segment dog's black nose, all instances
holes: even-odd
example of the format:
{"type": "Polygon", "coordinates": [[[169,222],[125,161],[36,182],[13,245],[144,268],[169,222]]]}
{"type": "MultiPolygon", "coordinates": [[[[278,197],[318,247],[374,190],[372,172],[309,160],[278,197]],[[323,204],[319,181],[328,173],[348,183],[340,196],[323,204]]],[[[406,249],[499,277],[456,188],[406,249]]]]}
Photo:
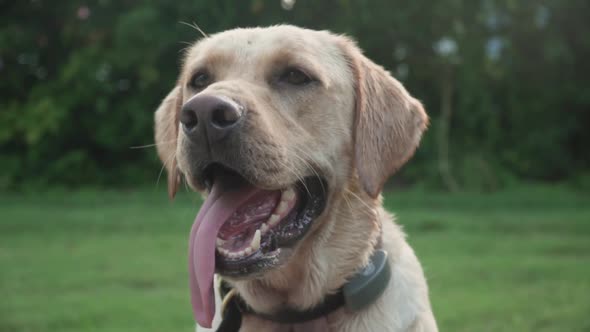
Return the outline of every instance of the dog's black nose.
{"type": "Polygon", "coordinates": [[[225,137],[236,128],[243,113],[241,106],[230,99],[211,95],[197,95],[189,100],[183,105],[179,119],[186,134],[191,138],[197,138],[205,135],[211,144],[225,137]]]}

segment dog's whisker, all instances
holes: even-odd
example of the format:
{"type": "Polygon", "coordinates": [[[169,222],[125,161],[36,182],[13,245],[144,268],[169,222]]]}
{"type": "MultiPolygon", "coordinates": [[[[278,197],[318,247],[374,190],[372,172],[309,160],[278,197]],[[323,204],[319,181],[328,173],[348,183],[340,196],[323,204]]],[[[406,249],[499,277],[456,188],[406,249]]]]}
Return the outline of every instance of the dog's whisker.
{"type": "Polygon", "coordinates": [[[187,46],[180,49],[179,49],[178,53],[182,54],[186,52],[192,45],[191,43],[187,43],[185,42],[187,46]]]}
{"type": "Polygon", "coordinates": [[[162,142],[150,144],[135,146],[130,146],[129,149],[140,149],[154,147],[164,145],[170,145],[175,143],[177,141],[175,140],[168,142],[162,142]]]}
{"type": "Polygon", "coordinates": [[[301,183],[304,187],[309,196],[313,196],[312,195],[309,189],[305,183],[304,180],[304,178],[298,173],[290,167],[284,163],[279,160],[276,160],[276,162],[280,163],[284,168],[292,173],[301,183]]]}
{"type": "Polygon", "coordinates": [[[161,145],[166,145],[173,144],[177,142],[177,139],[176,138],[166,141],[154,142],[154,143],[142,145],[132,146],[128,147],[131,149],[143,148],[148,147],[153,147],[161,145]]]}
{"type": "Polygon", "coordinates": [[[185,21],[180,21],[179,23],[190,27],[198,31],[203,37],[208,38],[209,38],[209,35],[207,34],[193,21],[191,25],[191,23],[183,22],[185,21]]]}
{"type": "Polygon", "coordinates": [[[349,209],[350,215],[352,215],[354,210],[352,206],[352,204],[346,195],[342,195],[342,197],[345,201],[346,202],[349,209]]]}
{"type": "MultiPolygon", "coordinates": [[[[306,167],[308,167],[315,175],[319,181],[323,192],[324,196],[327,194],[321,177],[315,167],[310,162],[305,159],[301,157],[296,153],[293,153],[292,155],[302,161],[306,167]]],[[[315,160],[311,155],[301,148],[295,145],[294,144],[293,148],[297,149],[299,152],[312,161],[317,164],[315,160]]]]}
{"type": "Polygon", "coordinates": [[[304,187],[309,196],[311,196],[311,193],[309,189],[305,183],[303,176],[302,176],[297,172],[293,169],[284,163],[278,160],[276,161],[278,162],[295,176],[301,183],[304,187]]]}
{"type": "Polygon", "coordinates": [[[164,161],[159,173],[155,186],[157,188],[161,177],[166,166],[174,157],[175,159],[176,151],[172,151],[169,157],[164,161]]]}
{"type": "Polygon", "coordinates": [[[346,188],[344,189],[345,193],[349,194],[353,197],[357,199],[367,210],[369,214],[373,209],[373,208],[368,205],[364,200],[348,188],[346,188]]]}
{"type": "Polygon", "coordinates": [[[185,177],[183,176],[182,175],[181,180],[184,186],[185,190],[187,193],[191,193],[190,189],[189,189],[187,181],[185,177]]]}

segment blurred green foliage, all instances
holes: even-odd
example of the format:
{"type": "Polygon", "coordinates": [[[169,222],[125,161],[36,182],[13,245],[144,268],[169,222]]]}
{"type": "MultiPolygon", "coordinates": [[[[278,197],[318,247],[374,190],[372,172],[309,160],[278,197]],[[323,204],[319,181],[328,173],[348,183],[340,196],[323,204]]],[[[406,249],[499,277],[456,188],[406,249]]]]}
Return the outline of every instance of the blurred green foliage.
{"type": "Polygon", "coordinates": [[[316,29],[327,29],[355,37],[368,56],[388,69],[409,88],[412,94],[423,101],[432,119],[431,127],[411,166],[404,169],[401,178],[410,181],[421,180],[431,186],[441,186],[437,165],[437,135],[443,86],[452,86],[452,117],[450,121],[450,158],[457,181],[464,187],[494,189],[513,179],[562,180],[588,182],[590,171],[590,132],[586,129],[590,123],[590,19],[590,3],[585,0],[480,0],[476,1],[458,0],[425,1],[359,0],[299,1],[289,10],[283,9],[279,0],[163,1],[104,0],[59,2],[43,0],[18,1],[0,0],[0,188],[57,185],[129,185],[155,181],[161,168],[153,148],[133,149],[129,147],[152,143],[153,111],[175,82],[182,49],[201,36],[197,31],[179,22],[196,23],[208,34],[236,27],[289,23],[316,29]]]}

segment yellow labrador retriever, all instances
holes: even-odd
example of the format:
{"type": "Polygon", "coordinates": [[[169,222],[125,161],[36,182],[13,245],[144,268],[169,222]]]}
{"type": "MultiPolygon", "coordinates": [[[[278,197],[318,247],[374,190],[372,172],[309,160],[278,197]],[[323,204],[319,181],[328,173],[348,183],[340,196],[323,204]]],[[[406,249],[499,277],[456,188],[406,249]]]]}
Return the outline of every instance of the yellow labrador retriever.
{"type": "Polygon", "coordinates": [[[223,331],[437,331],[421,266],[392,215],[384,210],[380,193],[384,182],[413,155],[428,121],[422,106],[386,71],[366,58],[349,38],[322,31],[315,31],[289,26],[275,26],[267,28],[235,29],[203,38],[187,50],[176,86],[164,100],[155,114],[155,135],[159,155],[168,172],[169,193],[173,197],[182,178],[194,189],[206,197],[191,230],[189,244],[189,276],[193,311],[200,330],[223,331]]]}

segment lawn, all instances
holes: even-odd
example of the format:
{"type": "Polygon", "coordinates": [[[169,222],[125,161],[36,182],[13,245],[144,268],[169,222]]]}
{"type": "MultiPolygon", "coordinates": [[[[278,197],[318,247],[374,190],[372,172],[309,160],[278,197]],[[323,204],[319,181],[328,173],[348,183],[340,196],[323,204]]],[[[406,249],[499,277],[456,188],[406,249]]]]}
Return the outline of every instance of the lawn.
{"type": "MultiPolygon", "coordinates": [[[[125,192],[109,191],[58,192],[35,194],[0,194],[0,331],[193,331],[193,326],[187,288],[186,247],[189,228],[201,202],[195,195],[181,194],[174,203],[168,202],[165,194],[158,189],[125,192]]],[[[562,187],[528,186],[490,194],[452,194],[412,190],[386,194],[385,201],[389,209],[396,213],[423,265],[429,281],[434,311],[442,331],[590,331],[590,195],[572,191],[562,187]]]]}

